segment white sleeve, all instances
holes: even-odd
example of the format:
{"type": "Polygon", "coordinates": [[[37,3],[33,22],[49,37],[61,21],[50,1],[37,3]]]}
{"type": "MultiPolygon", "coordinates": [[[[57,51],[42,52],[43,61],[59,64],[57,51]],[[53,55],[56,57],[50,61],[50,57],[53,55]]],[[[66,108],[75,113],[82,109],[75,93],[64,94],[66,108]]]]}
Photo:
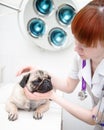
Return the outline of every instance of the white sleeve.
{"type": "Polygon", "coordinates": [[[101,112],[104,112],[104,94],[103,96],[100,109],[101,112]]]}
{"type": "Polygon", "coordinates": [[[98,120],[97,121],[98,117],[97,119],[98,114],[97,113],[95,120],[96,118],[96,122],[99,122],[97,123],[101,125],[102,123],[104,127],[104,95],[101,100],[100,99],[97,105],[98,109],[98,113],[101,112],[101,118],[98,120]]]}
{"type": "Polygon", "coordinates": [[[100,82],[101,90],[99,91],[101,93],[99,94],[99,101],[98,103],[97,106],[100,112],[104,112],[104,79],[100,82]],[[101,91],[101,92],[100,91],[101,91]]]}
{"type": "Polygon", "coordinates": [[[77,54],[75,54],[72,59],[72,61],[70,65],[69,72],[69,77],[73,78],[74,79],[78,79],[78,75],[81,64],[81,60],[77,54]]]}
{"type": "Polygon", "coordinates": [[[93,118],[99,126],[102,125],[100,126],[104,126],[104,90],[102,90],[101,97],[100,95],[99,100],[97,104],[97,113],[94,117],[93,115],[93,118]],[[99,115],[99,111],[101,113],[101,117],[99,118],[98,119],[99,115]]]}

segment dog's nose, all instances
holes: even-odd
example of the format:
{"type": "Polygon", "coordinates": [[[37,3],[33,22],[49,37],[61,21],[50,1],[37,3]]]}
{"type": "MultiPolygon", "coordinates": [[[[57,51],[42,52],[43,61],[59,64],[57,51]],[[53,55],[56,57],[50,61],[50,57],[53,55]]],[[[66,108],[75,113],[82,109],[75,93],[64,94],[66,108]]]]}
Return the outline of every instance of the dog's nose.
{"type": "Polygon", "coordinates": [[[53,89],[53,87],[51,81],[52,80],[48,80],[46,78],[40,86],[41,90],[39,90],[43,93],[47,92],[53,89]]]}

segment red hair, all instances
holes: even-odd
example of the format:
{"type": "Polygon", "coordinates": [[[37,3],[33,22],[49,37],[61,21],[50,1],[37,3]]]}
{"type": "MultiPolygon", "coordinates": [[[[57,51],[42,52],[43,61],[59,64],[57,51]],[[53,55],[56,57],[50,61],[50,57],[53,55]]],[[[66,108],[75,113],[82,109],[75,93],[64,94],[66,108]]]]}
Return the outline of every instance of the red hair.
{"type": "Polygon", "coordinates": [[[93,0],[84,7],[77,13],[72,22],[71,26],[72,32],[75,37],[81,44],[85,44],[88,47],[96,47],[96,46],[99,40],[101,43],[103,47],[104,45],[104,0],[93,0]]]}

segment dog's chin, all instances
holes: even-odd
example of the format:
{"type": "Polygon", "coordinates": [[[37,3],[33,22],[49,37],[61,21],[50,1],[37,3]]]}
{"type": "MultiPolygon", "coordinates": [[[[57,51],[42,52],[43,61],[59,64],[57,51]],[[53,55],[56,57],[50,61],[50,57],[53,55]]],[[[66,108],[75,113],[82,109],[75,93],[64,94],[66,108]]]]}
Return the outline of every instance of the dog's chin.
{"type": "MultiPolygon", "coordinates": [[[[40,92],[40,90],[36,89],[38,88],[32,85],[27,85],[26,88],[27,86],[28,91],[32,93],[36,92],[40,92]]],[[[42,91],[42,90],[41,89],[41,91],[42,91]]]]}
{"type": "Polygon", "coordinates": [[[36,92],[40,93],[44,93],[49,91],[47,88],[47,90],[43,88],[40,89],[30,88],[29,87],[27,88],[29,92],[33,93],[36,92]]]}
{"type": "Polygon", "coordinates": [[[32,93],[36,92],[41,93],[45,93],[53,89],[51,88],[53,87],[50,88],[46,86],[42,86],[42,87],[37,89],[33,88],[27,87],[28,91],[32,93]]]}

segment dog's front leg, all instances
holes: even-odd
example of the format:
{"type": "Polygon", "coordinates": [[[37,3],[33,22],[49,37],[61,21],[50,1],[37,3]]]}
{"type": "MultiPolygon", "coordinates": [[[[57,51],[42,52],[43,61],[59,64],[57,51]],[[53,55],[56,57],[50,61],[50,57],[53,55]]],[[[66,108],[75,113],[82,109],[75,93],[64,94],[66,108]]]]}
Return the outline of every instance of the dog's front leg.
{"type": "Polygon", "coordinates": [[[13,121],[17,119],[18,117],[18,110],[17,106],[13,103],[12,102],[8,102],[6,105],[6,110],[8,113],[8,119],[11,121],[13,121]]]}
{"type": "Polygon", "coordinates": [[[47,102],[43,104],[36,108],[36,109],[33,114],[33,118],[38,119],[42,119],[43,115],[44,112],[48,111],[49,107],[50,101],[47,101],[47,102]]]}

